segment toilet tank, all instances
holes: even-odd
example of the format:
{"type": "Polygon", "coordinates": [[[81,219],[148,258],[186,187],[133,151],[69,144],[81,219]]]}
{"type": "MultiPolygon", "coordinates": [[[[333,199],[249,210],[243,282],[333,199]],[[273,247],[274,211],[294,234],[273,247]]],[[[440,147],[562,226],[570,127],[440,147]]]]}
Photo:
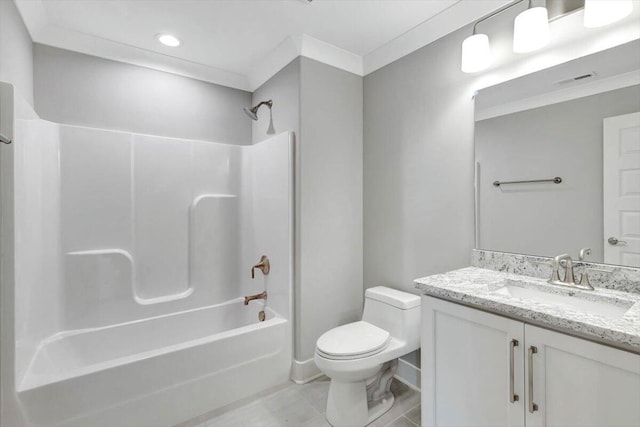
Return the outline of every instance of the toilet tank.
{"type": "Polygon", "coordinates": [[[405,341],[410,348],[418,348],[420,344],[420,330],[421,314],[420,297],[416,295],[383,286],[366,289],[365,296],[364,311],[362,320],[372,324],[388,331],[392,337],[405,341]]]}

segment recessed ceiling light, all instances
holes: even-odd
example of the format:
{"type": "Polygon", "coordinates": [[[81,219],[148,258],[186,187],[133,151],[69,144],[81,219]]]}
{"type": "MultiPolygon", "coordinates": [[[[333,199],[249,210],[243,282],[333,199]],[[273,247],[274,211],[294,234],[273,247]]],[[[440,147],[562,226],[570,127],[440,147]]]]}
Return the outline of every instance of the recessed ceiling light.
{"type": "Polygon", "coordinates": [[[172,35],[168,34],[157,34],[156,37],[159,42],[166,46],[172,47],[176,47],[180,45],[181,43],[180,39],[172,35]]]}

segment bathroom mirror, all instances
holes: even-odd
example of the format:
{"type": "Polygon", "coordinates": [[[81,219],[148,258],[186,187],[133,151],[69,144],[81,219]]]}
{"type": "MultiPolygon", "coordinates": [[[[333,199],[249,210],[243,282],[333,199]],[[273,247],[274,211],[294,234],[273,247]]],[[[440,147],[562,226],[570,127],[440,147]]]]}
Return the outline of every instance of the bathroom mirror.
{"type": "Polygon", "coordinates": [[[475,102],[476,247],[480,249],[544,256],[553,256],[567,252],[577,260],[580,248],[591,248],[585,259],[593,262],[640,267],[640,55],[640,40],[632,42],[490,87],[478,92],[475,102]]]}

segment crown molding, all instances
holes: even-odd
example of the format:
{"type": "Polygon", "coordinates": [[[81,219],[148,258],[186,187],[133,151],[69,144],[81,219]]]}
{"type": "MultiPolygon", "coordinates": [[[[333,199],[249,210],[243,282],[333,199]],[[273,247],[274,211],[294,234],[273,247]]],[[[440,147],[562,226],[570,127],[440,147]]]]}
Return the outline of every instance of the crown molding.
{"type": "Polygon", "coordinates": [[[301,37],[290,36],[283,41],[257,64],[254,66],[249,74],[248,78],[251,91],[254,91],[276,74],[293,60],[299,56],[302,49],[301,45],[302,41],[301,37]]]}
{"type": "Polygon", "coordinates": [[[362,57],[340,48],[307,35],[303,34],[299,36],[291,36],[287,38],[264,58],[260,63],[256,65],[248,76],[250,86],[252,91],[258,88],[272,77],[293,60],[300,56],[312,59],[357,75],[363,76],[362,57]]]}
{"type": "Polygon", "coordinates": [[[363,57],[320,40],[311,37],[307,35],[302,35],[301,56],[309,58],[363,77],[363,57]]]}
{"type": "Polygon", "coordinates": [[[37,38],[42,29],[46,27],[48,22],[44,5],[42,0],[31,1],[21,0],[15,0],[15,4],[33,41],[36,41],[37,38]]]}

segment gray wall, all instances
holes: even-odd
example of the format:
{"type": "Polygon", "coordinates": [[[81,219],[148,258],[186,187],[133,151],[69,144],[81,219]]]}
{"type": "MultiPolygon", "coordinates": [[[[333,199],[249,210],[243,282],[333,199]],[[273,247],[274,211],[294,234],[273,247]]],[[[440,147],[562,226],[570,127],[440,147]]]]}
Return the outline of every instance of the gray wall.
{"type": "Polygon", "coordinates": [[[467,26],[365,77],[364,84],[364,286],[386,285],[414,292],[412,279],[470,265],[470,252],[474,244],[473,164],[473,103],[471,99],[474,77],[460,72],[460,44],[471,32],[467,26]]]}
{"type": "Polygon", "coordinates": [[[0,0],[0,81],[14,85],[17,94],[26,100],[29,104],[33,105],[33,45],[30,37],[13,1],[9,0],[0,0]]]}
{"type": "Polygon", "coordinates": [[[333,327],[360,319],[362,311],[363,291],[362,255],[363,251],[362,214],[363,78],[307,58],[301,58],[301,105],[300,182],[300,280],[299,319],[300,331],[296,345],[297,355],[303,360],[313,357],[316,342],[320,335],[333,327]]]}
{"type": "MultiPolygon", "coordinates": [[[[363,90],[362,78],[307,58],[300,57],[291,63],[254,92],[253,104],[266,99],[273,99],[273,120],[276,133],[292,129],[296,134],[296,188],[295,315],[295,360],[306,361],[313,357],[316,340],[321,334],[335,326],[356,320],[361,316],[363,294],[362,277],[362,105],[363,90]]],[[[268,109],[260,110],[258,121],[254,123],[253,142],[265,139],[269,121],[268,109]]]]}
{"type": "Polygon", "coordinates": [[[60,123],[173,137],[237,144],[248,144],[251,140],[251,123],[241,109],[252,101],[250,93],[159,71],[37,44],[34,50],[35,108],[41,118],[60,123]]]}
{"type": "Polygon", "coordinates": [[[480,121],[475,124],[476,161],[480,162],[481,176],[479,190],[480,212],[479,247],[492,250],[550,256],[566,252],[577,258],[579,248],[590,247],[593,251],[589,259],[603,263],[604,242],[603,235],[603,118],[640,111],[640,86],[634,86],[480,121]],[[562,184],[519,185],[497,188],[491,184],[496,180],[513,180],[552,177],[559,175],[564,179],[562,184]]]}

